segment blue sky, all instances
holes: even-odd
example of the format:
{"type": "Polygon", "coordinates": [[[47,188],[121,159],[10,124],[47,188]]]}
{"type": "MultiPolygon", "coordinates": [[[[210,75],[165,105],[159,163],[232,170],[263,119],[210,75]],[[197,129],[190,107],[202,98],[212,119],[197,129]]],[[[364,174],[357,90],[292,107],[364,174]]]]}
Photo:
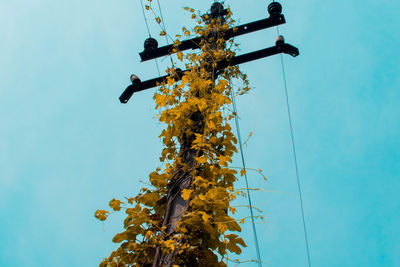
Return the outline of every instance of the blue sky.
{"type": "MultiPolygon", "coordinates": [[[[104,224],[92,217],[96,209],[105,207],[113,197],[134,196],[149,173],[157,167],[161,144],[158,136],[162,128],[155,118],[153,90],[136,94],[127,105],[119,104],[118,97],[129,82],[129,75],[133,72],[143,79],[154,78],[157,74],[154,62],[140,63],[138,54],[142,49],[147,33],[138,1],[21,0],[17,1],[0,0],[0,238],[0,266],[95,266],[117,246],[111,242],[113,235],[122,229],[122,216],[113,216],[104,224]]],[[[287,24],[279,27],[287,42],[299,47],[301,54],[298,58],[284,57],[309,239],[312,266],[400,266],[400,198],[398,192],[400,188],[400,75],[400,37],[398,33],[400,1],[282,1],[287,24]]],[[[264,266],[306,266],[306,257],[284,94],[280,60],[278,56],[244,64],[241,69],[248,74],[253,88],[252,93],[237,100],[243,137],[255,130],[245,149],[247,166],[263,169],[268,178],[267,183],[251,172],[249,176],[251,186],[263,189],[252,196],[254,204],[265,211],[266,222],[257,224],[264,266]]],[[[168,32],[172,35],[178,33],[183,25],[190,26],[191,22],[182,7],[189,6],[205,11],[213,1],[161,1],[168,32]]],[[[243,23],[265,18],[268,1],[225,1],[230,5],[238,22],[243,23]]],[[[265,30],[238,38],[243,53],[274,45],[276,30],[265,30]]],[[[249,224],[242,230],[248,245],[241,259],[255,258],[251,228],[249,224]]],[[[149,27],[154,36],[160,31],[152,20],[149,27]]],[[[168,59],[159,61],[162,70],[168,66],[168,59]]],[[[241,166],[237,157],[233,165],[241,166]]]]}

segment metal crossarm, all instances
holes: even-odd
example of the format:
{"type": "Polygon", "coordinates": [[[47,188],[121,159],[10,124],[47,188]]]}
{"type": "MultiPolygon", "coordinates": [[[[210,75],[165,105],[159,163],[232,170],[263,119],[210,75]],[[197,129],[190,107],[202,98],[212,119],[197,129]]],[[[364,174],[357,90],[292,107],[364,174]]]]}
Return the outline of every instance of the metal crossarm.
{"type": "MultiPolygon", "coordinates": [[[[226,41],[231,38],[249,33],[268,28],[280,25],[286,22],[284,17],[281,13],[280,15],[272,15],[268,18],[231,28],[226,31],[223,37],[226,41]]],[[[173,51],[174,45],[169,45],[158,48],[145,50],[139,54],[142,62],[164,56],[174,53],[173,51]]],[[[182,51],[190,49],[196,49],[200,48],[201,37],[196,37],[191,39],[183,41],[175,47],[177,51],[182,51]]]]}
{"type": "MultiPolygon", "coordinates": [[[[294,57],[299,56],[299,50],[295,47],[289,44],[283,43],[277,43],[275,46],[263,49],[253,52],[233,57],[230,61],[226,60],[222,61],[217,64],[217,68],[220,69],[226,68],[228,66],[232,66],[242,64],[248,62],[266,57],[272,56],[277,54],[282,53],[288,54],[294,57]]],[[[134,80],[131,85],[128,86],[119,98],[121,103],[127,103],[134,93],[155,87],[161,83],[166,80],[169,75],[165,75],[157,78],[152,79],[142,82],[138,79],[134,80]]],[[[184,72],[189,71],[187,70],[182,71],[178,70],[176,78],[180,80],[184,72]]]]}
{"type": "Polygon", "coordinates": [[[235,57],[231,60],[230,65],[237,65],[255,60],[274,55],[281,53],[289,54],[290,55],[294,57],[298,56],[299,54],[299,50],[295,47],[289,44],[280,44],[282,45],[278,45],[260,50],[235,57]]]}
{"type": "MultiPolygon", "coordinates": [[[[283,36],[278,36],[275,46],[263,49],[231,58],[226,59],[217,63],[217,69],[221,70],[229,66],[233,66],[281,53],[289,54],[294,57],[299,56],[299,50],[294,46],[285,43],[283,36]]],[[[238,36],[264,29],[280,25],[286,23],[282,10],[282,6],[277,2],[272,2],[268,7],[269,18],[264,19],[231,28],[224,32],[222,38],[226,40],[238,36]]],[[[157,40],[151,37],[147,39],[144,44],[145,50],[139,54],[142,61],[153,59],[171,54],[177,51],[182,51],[190,49],[196,49],[200,48],[203,37],[199,36],[188,40],[183,41],[177,45],[169,45],[158,48],[157,40]]],[[[167,79],[168,75],[163,76],[142,82],[137,76],[133,75],[131,77],[132,84],[128,86],[119,98],[121,103],[127,103],[134,93],[140,91],[155,87],[167,79]]],[[[222,4],[216,1],[212,6],[209,14],[211,18],[221,17],[227,15],[228,11],[222,8],[222,4]]],[[[185,71],[176,68],[176,78],[181,79],[185,71]]]]}
{"type": "Polygon", "coordinates": [[[157,78],[155,78],[142,82],[139,80],[133,83],[127,87],[120,97],[120,102],[124,104],[128,102],[131,97],[132,97],[133,93],[141,91],[155,87],[159,84],[163,82],[169,75],[165,75],[157,78]]]}

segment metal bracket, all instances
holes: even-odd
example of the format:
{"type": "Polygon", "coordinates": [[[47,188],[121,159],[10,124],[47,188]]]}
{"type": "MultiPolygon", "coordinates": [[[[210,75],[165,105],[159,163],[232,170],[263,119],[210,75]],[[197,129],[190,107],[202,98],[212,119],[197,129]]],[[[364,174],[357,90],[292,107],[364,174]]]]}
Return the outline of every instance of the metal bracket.
{"type": "MultiPolygon", "coordinates": [[[[233,57],[232,59],[222,61],[217,64],[217,69],[222,69],[227,67],[241,64],[255,60],[275,55],[281,53],[289,54],[294,57],[298,56],[299,52],[298,48],[286,43],[282,42],[278,42],[275,46],[263,49],[253,52],[233,57]]],[[[126,104],[135,92],[137,92],[155,87],[159,84],[166,80],[169,75],[165,75],[157,78],[152,79],[142,82],[138,79],[133,80],[131,85],[128,86],[122,94],[119,99],[121,103],[126,104]]],[[[176,70],[178,80],[180,80],[185,72],[189,70],[180,71],[182,70],[176,70]]]]}
{"type": "MultiPolygon", "coordinates": [[[[268,18],[231,28],[226,31],[223,37],[226,40],[230,39],[230,38],[246,34],[260,30],[280,25],[286,22],[284,17],[281,13],[280,15],[273,15],[268,18]]],[[[168,45],[158,48],[145,50],[139,54],[142,62],[175,53],[173,51],[174,45],[168,45]]],[[[183,41],[179,45],[175,46],[178,51],[184,51],[190,49],[196,49],[200,48],[201,37],[196,37],[191,39],[183,41]]]]}

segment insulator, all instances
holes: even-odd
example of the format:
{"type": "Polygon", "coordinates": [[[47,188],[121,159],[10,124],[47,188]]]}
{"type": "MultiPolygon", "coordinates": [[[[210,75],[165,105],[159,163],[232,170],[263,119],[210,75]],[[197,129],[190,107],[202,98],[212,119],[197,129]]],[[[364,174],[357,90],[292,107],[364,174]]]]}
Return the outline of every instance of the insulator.
{"type": "Polygon", "coordinates": [[[276,46],[281,45],[285,43],[285,40],[283,36],[281,35],[279,35],[276,40],[276,45],[278,45],[276,46]]]}
{"type": "Polygon", "coordinates": [[[223,4],[218,2],[215,2],[211,5],[210,14],[212,18],[216,18],[221,16],[224,9],[223,4]]]}
{"type": "Polygon", "coordinates": [[[178,73],[183,71],[181,70],[183,69],[181,69],[177,67],[173,67],[174,71],[178,73]]]}
{"type": "Polygon", "coordinates": [[[282,11],[282,7],[280,3],[276,2],[273,2],[268,5],[268,14],[269,12],[270,16],[273,16],[280,15],[282,11]]]}
{"type": "Polygon", "coordinates": [[[138,76],[137,76],[133,74],[130,76],[130,79],[132,83],[133,84],[138,83],[142,82],[141,81],[138,76]]]}
{"type": "Polygon", "coordinates": [[[183,73],[182,69],[179,68],[174,66],[173,68],[173,72],[180,77],[184,74],[183,73]]]}
{"type": "Polygon", "coordinates": [[[158,47],[158,43],[156,39],[149,37],[151,38],[146,39],[144,43],[144,47],[145,51],[156,49],[158,47]]]}

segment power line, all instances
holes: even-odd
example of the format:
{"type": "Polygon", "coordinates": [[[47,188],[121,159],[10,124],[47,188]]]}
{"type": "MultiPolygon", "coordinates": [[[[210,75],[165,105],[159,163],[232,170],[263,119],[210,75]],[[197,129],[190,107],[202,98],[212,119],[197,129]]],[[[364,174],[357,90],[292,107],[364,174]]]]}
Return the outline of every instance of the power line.
{"type": "MultiPolygon", "coordinates": [[[[238,115],[236,103],[234,95],[234,90],[231,85],[231,95],[232,101],[233,111],[235,114],[235,122],[240,150],[242,164],[244,172],[245,179],[249,205],[252,223],[253,234],[254,236],[256,249],[258,264],[261,267],[262,267],[261,259],[258,240],[255,224],[253,209],[250,193],[246,168],[243,150],[239,124],[238,117],[238,115]]],[[[230,82],[231,84],[231,79],[230,82]]]]}
{"type": "MultiPolygon", "coordinates": [[[[144,1],[140,0],[141,6],[143,17],[145,21],[146,26],[149,37],[151,38],[151,33],[149,29],[149,25],[148,24],[147,19],[144,8],[143,2],[144,1]]],[[[156,61],[156,66],[158,73],[159,76],[160,74],[160,72],[158,62],[156,58],[155,63],[156,61]]]]}
{"type": "MultiPolygon", "coordinates": [[[[290,109],[288,93],[287,85],[286,76],[284,65],[283,56],[284,55],[280,54],[281,64],[282,68],[283,78],[285,93],[286,103],[289,123],[291,136],[291,140],[294,160],[295,166],[295,170],[296,174],[298,191],[301,211],[302,217],[303,226],[306,248],[308,262],[308,266],[311,267],[311,262],[309,249],[308,238],[305,220],[305,215],[301,189],[299,175],[297,159],[296,151],[295,146],[293,129],[290,109]]],[[[278,36],[280,35],[279,28],[277,25],[277,30],[278,36]]]]}
{"type": "MultiPolygon", "coordinates": [[[[151,34],[147,20],[144,8],[143,2],[144,1],[140,0],[141,6],[143,17],[145,21],[146,26],[149,37],[151,38],[151,34]]],[[[160,76],[161,75],[158,63],[158,62],[157,58],[155,61],[158,75],[160,76]]],[[[160,108],[158,109],[159,115],[161,115],[161,110],[160,108]]]]}
{"type": "Polygon", "coordinates": [[[149,27],[145,13],[144,8],[143,2],[144,1],[140,0],[142,12],[143,13],[143,17],[145,21],[146,26],[148,33],[149,37],[151,37],[151,33],[150,32],[149,27]]]}
{"type": "MultiPolygon", "coordinates": [[[[146,26],[149,37],[151,38],[151,34],[148,23],[143,2],[143,0],[140,0],[142,13],[146,26]]],[[[163,29],[166,33],[166,29],[162,12],[161,7],[159,0],[157,0],[158,6],[160,13],[161,20],[163,25],[163,29]]],[[[161,75],[159,67],[158,61],[156,58],[156,61],[155,59],[157,71],[159,76],[161,75]]],[[[172,65],[174,65],[174,63],[171,55],[169,55],[172,65]]],[[[168,45],[169,45],[169,43],[167,35],[166,36],[166,40],[168,45]]]]}
{"type": "MultiPolygon", "coordinates": [[[[162,10],[160,5],[160,1],[158,0],[157,1],[159,10],[162,24],[163,26],[163,30],[167,33],[167,32],[163,16],[162,10]]],[[[174,66],[174,64],[171,54],[169,54],[170,60],[172,65],[174,66]]],[[[167,45],[169,45],[168,36],[167,34],[166,33],[165,38],[167,43],[167,45]]]]}

